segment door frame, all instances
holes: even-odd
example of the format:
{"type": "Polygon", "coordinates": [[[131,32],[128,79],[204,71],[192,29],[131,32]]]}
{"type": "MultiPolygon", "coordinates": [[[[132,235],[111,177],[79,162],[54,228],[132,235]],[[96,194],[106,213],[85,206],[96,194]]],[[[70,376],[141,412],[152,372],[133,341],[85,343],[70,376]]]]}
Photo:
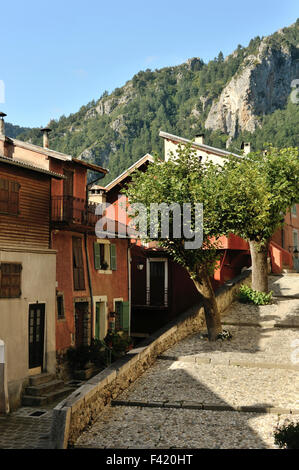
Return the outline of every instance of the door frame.
{"type": "Polygon", "coordinates": [[[147,258],[146,261],[146,305],[150,305],[150,288],[151,290],[150,281],[150,263],[153,262],[164,262],[164,306],[167,307],[168,305],[168,258],[147,258]]]}
{"type": "Polygon", "coordinates": [[[105,324],[105,337],[108,330],[108,321],[107,317],[108,313],[108,299],[106,295],[101,295],[103,296],[93,296],[93,310],[92,329],[92,338],[95,338],[96,318],[96,303],[99,302],[103,302],[104,304],[105,324]]]}
{"type": "Polygon", "coordinates": [[[28,362],[28,375],[34,375],[39,374],[45,371],[46,370],[45,365],[46,350],[47,340],[47,301],[43,301],[33,302],[32,301],[27,303],[27,335],[28,359],[27,364],[28,362]],[[29,352],[29,311],[31,306],[37,306],[39,305],[43,305],[44,307],[44,322],[43,343],[43,347],[42,362],[41,366],[40,366],[33,368],[29,368],[30,353],[29,352]]]}

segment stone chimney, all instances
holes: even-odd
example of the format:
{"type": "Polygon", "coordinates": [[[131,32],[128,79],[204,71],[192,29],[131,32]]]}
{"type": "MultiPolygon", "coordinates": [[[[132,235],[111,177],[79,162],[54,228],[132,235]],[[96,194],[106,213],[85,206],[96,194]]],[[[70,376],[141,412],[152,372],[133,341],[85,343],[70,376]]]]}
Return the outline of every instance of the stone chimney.
{"type": "Polygon", "coordinates": [[[197,143],[200,144],[204,144],[204,134],[200,134],[196,135],[194,140],[196,144],[197,143]]]}
{"type": "Polygon", "coordinates": [[[242,151],[243,149],[244,155],[245,155],[249,154],[251,151],[251,146],[250,142],[244,143],[246,142],[242,142],[241,147],[242,151]]]}
{"type": "Polygon", "coordinates": [[[46,127],[41,129],[41,132],[43,132],[43,147],[45,148],[49,148],[49,134],[51,131],[51,129],[46,127]]]}
{"type": "Polygon", "coordinates": [[[5,135],[5,127],[4,118],[6,115],[5,113],[1,112],[0,113],[0,135],[3,136],[5,135]]]}

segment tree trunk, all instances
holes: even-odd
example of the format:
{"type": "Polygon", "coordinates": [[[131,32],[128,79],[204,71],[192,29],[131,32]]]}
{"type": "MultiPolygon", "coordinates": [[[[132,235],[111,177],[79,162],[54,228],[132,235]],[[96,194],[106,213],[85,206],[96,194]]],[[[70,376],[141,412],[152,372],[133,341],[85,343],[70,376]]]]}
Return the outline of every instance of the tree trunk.
{"type": "Polygon", "coordinates": [[[215,294],[211,282],[209,275],[208,274],[204,277],[199,279],[195,279],[194,283],[199,293],[201,294],[204,306],[205,316],[208,334],[209,341],[214,341],[217,339],[217,335],[222,332],[222,328],[220,314],[217,304],[215,294]]]}
{"type": "Polygon", "coordinates": [[[252,288],[258,291],[268,293],[268,268],[267,261],[269,242],[267,241],[261,245],[254,241],[250,241],[250,248],[252,264],[252,288]]]}

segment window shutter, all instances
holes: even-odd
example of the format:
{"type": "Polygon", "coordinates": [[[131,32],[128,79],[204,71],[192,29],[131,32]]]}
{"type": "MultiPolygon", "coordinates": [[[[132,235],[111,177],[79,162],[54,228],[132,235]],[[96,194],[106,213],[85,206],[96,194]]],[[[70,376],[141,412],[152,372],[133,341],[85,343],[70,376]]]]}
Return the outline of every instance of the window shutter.
{"type": "Polygon", "coordinates": [[[126,302],[122,302],[121,321],[121,327],[124,331],[128,331],[129,330],[130,320],[130,312],[129,303],[127,300],[126,302]]]}
{"type": "Polygon", "coordinates": [[[101,259],[100,248],[100,244],[96,242],[94,244],[94,265],[96,270],[100,270],[101,268],[101,259]]]}
{"type": "Polygon", "coordinates": [[[10,214],[17,215],[19,211],[19,190],[20,186],[19,183],[11,181],[9,184],[9,206],[8,211],[10,214]]]}
{"type": "Polygon", "coordinates": [[[117,268],[116,250],[116,246],[115,244],[111,244],[110,247],[110,266],[111,270],[116,270],[117,268]]]}
{"type": "Polygon", "coordinates": [[[0,297],[5,298],[19,298],[21,295],[21,275],[22,265],[17,263],[1,263],[1,278],[0,293],[0,297]]]}
{"type": "Polygon", "coordinates": [[[83,239],[74,237],[73,240],[73,267],[74,289],[77,290],[84,290],[85,288],[84,269],[82,249],[82,240],[83,239]]]}
{"type": "Polygon", "coordinates": [[[5,179],[1,178],[0,181],[0,212],[3,212],[8,213],[9,209],[9,181],[5,179]]]}

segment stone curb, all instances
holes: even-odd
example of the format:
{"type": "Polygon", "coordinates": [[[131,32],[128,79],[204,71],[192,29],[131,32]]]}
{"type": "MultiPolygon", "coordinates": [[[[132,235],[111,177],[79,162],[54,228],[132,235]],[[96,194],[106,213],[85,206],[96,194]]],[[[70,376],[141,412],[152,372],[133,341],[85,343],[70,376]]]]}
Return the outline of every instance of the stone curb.
{"type": "Polygon", "coordinates": [[[295,409],[285,408],[273,406],[256,406],[252,405],[244,406],[234,406],[218,404],[209,403],[190,402],[186,401],[170,402],[166,401],[160,402],[151,401],[153,402],[145,401],[147,402],[131,400],[133,401],[119,400],[112,400],[110,405],[114,407],[119,406],[133,407],[148,408],[163,408],[168,409],[172,408],[179,409],[190,409],[212,411],[216,411],[249,412],[267,414],[299,414],[299,409],[295,409]]]}
{"type": "MultiPolygon", "coordinates": [[[[89,380],[56,406],[53,411],[51,437],[54,448],[59,449],[66,448],[74,443],[80,435],[97,417],[102,410],[147,369],[156,361],[158,355],[189,335],[202,330],[204,325],[204,316],[203,303],[195,305],[160,329],[140,343],[138,347],[89,380]]],[[[241,284],[250,282],[251,269],[245,271],[219,288],[215,293],[219,311],[224,312],[235,299],[235,294],[241,284]]],[[[182,407],[175,403],[168,403],[168,407],[182,407]]]]}
{"type": "Polygon", "coordinates": [[[248,322],[221,322],[222,325],[227,326],[247,327],[268,328],[282,328],[299,329],[299,324],[295,324],[291,323],[287,324],[288,323],[278,323],[262,322],[258,323],[248,322]]]}

